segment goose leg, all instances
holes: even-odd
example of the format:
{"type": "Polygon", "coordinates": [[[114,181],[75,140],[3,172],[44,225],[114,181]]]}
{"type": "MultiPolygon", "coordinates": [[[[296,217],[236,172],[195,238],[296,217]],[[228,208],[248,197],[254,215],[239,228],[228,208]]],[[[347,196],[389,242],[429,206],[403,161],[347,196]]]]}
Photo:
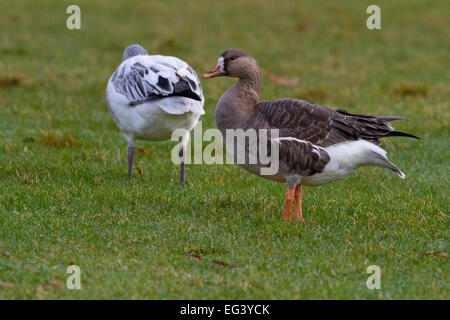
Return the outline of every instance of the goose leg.
{"type": "Polygon", "coordinates": [[[295,218],[298,222],[299,219],[303,224],[304,220],[302,214],[302,186],[300,185],[298,185],[295,190],[295,218]]]}
{"type": "Polygon", "coordinates": [[[131,178],[132,172],[133,163],[136,151],[135,147],[129,146],[128,147],[128,178],[131,178]]]}
{"type": "Polygon", "coordinates": [[[294,198],[295,188],[288,188],[286,194],[286,207],[284,216],[284,220],[291,220],[292,206],[294,198]]]}
{"type": "Polygon", "coordinates": [[[187,153],[187,144],[189,140],[190,135],[189,130],[183,137],[181,143],[181,145],[179,153],[180,161],[181,159],[180,166],[180,177],[179,184],[184,185],[185,183],[185,165],[187,153]]]}
{"type": "Polygon", "coordinates": [[[179,152],[180,158],[181,158],[180,169],[180,177],[179,184],[184,185],[185,183],[185,170],[184,153],[184,148],[182,147],[179,152]]]}

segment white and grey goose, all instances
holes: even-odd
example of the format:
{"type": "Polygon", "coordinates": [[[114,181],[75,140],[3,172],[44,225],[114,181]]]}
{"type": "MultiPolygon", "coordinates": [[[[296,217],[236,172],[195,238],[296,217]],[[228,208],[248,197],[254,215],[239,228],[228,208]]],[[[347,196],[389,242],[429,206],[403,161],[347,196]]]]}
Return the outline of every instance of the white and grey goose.
{"type": "MultiPolygon", "coordinates": [[[[285,219],[291,219],[292,204],[295,197],[295,218],[302,221],[302,185],[323,185],[343,178],[360,166],[371,165],[389,169],[401,178],[405,177],[402,171],[389,161],[384,150],[379,147],[380,138],[394,136],[416,137],[407,133],[395,131],[388,121],[407,119],[395,116],[378,116],[351,114],[343,110],[335,110],[302,100],[286,99],[259,101],[259,94],[261,82],[260,68],[254,58],[243,49],[230,49],[222,53],[215,68],[202,76],[205,78],[211,78],[219,76],[237,77],[239,81],[222,95],[216,106],[215,115],[216,123],[223,135],[227,129],[258,130],[278,129],[279,137],[273,139],[279,147],[279,171],[272,175],[261,175],[260,168],[265,165],[261,162],[254,164],[240,164],[244,169],[268,179],[287,183],[285,219]]],[[[247,155],[251,149],[245,144],[247,155]]],[[[270,140],[266,148],[270,151],[270,140]]]]}
{"type": "Polygon", "coordinates": [[[203,108],[204,98],[200,81],[195,71],[185,62],[175,57],[158,55],[149,55],[145,49],[139,45],[130,45],[124,50],[122,62],[110,78],[106,90],[106,99],[113,119],[118,128],[123,132],[128,146],[128,177],[131,177],[133,162],[136,150],[136,140],[162,141],[170,139],[173,131],[177,129],[183,129],[188,130],[181,142],[179,154],[181,162],[180,183],[185,184],[185,169],[186,147],[189,140],[190,132],[198,121],[200,116],[205,113],[203,108]]]}

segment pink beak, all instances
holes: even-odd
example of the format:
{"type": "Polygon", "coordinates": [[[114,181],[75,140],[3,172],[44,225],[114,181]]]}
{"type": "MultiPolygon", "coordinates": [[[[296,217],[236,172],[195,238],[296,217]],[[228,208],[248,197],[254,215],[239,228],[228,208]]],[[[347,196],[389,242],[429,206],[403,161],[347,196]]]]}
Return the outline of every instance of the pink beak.
{"type": "Polygon", "coordinates": [[[216,77],[225,74],[225,72],[221,71],[220,72],[221,67],[220,64],[217,64],[212,70],[203,74],[203,78],[206,79],[216,77]]]}

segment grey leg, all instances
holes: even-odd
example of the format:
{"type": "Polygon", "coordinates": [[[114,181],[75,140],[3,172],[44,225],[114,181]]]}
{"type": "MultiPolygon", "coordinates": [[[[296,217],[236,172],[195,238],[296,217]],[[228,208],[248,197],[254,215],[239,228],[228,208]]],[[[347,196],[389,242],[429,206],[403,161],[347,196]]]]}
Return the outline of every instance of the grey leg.
{"type": "Polygon", "coordinates": [[[188,130],[186,133],[180,140],[181,143],[179,152],[180,162],[180,178],[179,183],[182,185],[186,184],[185,183],[185,167],[187,156],[187,144],[189,140],[190,134],[188,130]]]}
{"type": "Polygon", "coordinates": [[[130,147],[129,145],[128,150],[128,178],[131,178],[132,172],[133,162],[135,155],[136,151],[135,147],[130,147]]]}
{"type": "Polygon", "coordinates": [[[186,184],[185,183],[185,170],[184,153],[184,149],[183,146],[180,150],[179,154],[181,159],[180,170],[180,178],[179,183],[182,185],[186,184]]]}

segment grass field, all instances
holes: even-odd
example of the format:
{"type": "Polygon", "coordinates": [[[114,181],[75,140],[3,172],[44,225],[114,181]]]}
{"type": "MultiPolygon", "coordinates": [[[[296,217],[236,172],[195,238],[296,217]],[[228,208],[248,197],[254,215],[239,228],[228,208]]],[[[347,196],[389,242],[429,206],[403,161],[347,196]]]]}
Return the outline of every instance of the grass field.
{"type": "MultiPolygon", "coordinates": [[[[262,1],[77,1],[82,15],[82,30],[67,30],[66,23],[68,1],[1,1],[0,7],[0,299],[55,299],[181,299],[449,299],[449,171],[450,31],[448,27],[449,1],[262,1]],[[109,115],[104,96],[107,80],[120,61],[124,46],[139,42],[151,53],[175,55],[189,62],[199,74],[213,67],[224,48],[243,47],[257,59],[263,71],[262,100],[286,97],[299,98],[355,113],[407,116],[413,121],[395,122],[396,128],[422,137],[420,141],[403,138],[386,139],[383,144],[390,157],[408,176],[403,181],[389,171],[373,167],[363,168],[346,179],[328,186],[304,188],[304,224],[283,222],[285,186],[258,178],[235,165],[187,165],[187,186],[178,186],[179,168],[169,160],[173,142],[138,143],[152,152],[138,153],[135,164],[144,170],[141,176],[135,170],[132,180],[126,180],[126,143],[109,115]],[[380,5],[382,30],[366,29],[366,7],[374,2],[380,5]],[[66,290],[66,268],[73,263],[81,268],[81,290],[66,290]],[[365,286],[369,264],[381,267],[381,290],[370,290],[365,286]],[[300,79],[296,87],[282,87],[271,81],[267,74],[300,79]]],[[[206,99],[203,128],[215,128],[214,109],[216,102],[234,80],[222,78],[202,82],[206,99]]]]}

